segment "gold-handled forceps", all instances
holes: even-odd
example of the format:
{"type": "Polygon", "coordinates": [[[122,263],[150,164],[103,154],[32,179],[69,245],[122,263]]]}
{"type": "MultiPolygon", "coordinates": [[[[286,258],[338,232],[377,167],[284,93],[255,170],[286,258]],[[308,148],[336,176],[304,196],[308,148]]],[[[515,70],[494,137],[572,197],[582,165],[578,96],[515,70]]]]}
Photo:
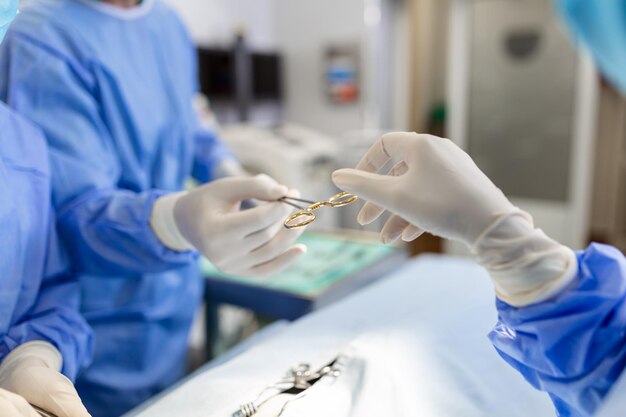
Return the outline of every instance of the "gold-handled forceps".
{"type": "Polygon", "coordinates": [[[300,210],[285,219],[284,226],[288,229],[294,229],[303,227],[313,222],[316,218],[316,211],[323,207],[337,208],[349,205],[357,201],[359,197],[346,192],[342,192],[331,197],[325,201],[317,201],[319,202],[286,196],[278,200],[300,210]],[[309,204],[309,206],[305,207],[301,205],[302,203],[309,204]]]}

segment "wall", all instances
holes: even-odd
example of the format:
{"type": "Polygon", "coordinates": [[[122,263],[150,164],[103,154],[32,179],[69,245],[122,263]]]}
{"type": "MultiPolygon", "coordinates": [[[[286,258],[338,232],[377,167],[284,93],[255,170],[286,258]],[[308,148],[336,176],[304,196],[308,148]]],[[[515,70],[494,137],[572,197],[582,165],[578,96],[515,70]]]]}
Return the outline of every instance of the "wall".
{"type": "Polygon", "coordinates": [[[560,242],[575,249],[583,248],[586,243],[590,192],[591,165],[593,154],[592,141],[594,130],[597,95],[597,74],[587,56],[574,54],[566,37],[554,21],[553,12],[543,0],[507,3],[507,13],[512,13],[515,19],[503,19],[497,9],[502,8],[502,2],[496,0],[476,2],[454,0],[452,10],[449,99],[451,109],[448,126],[450,137],[463,146],[468,148],[480,167],[511,196],[514,204],[530,213],[534,217],[535,225],[560,242]],[[552,174],[546,169],[551,167],[556,171],[567,171],[566,184],[558,184],[565,192],[544,192],[543,188],[548,179],[552,181],[560,173],[552,174]],[[553,141],[564,139],[570,143],[556,150],[569,158],[569,162],[561,160],[558,167],[552,161],[544,161],[540,156],[559,153],[551,149],[553,141]],[[511,162],[501,170],[518,184],[504,183],[509,180],[494,170],[493,165],[506,159],[511,162]],[[503,52],[516,51],[520,65],[509,65],[501,58],[503,52]],[[495,147],[488,144],[479,148],[479,140],[501,140],[500,154],[491,153],[495,147]],[[538,187],[530,191],[515,189],[516,184],[538,187]],[[473,48],[473,40],[485,42],[484,49],[473,48]],[[540,30],[543,35],[539,37],[527,34],[529,30],[540,30]],[[509,21],[510,30],[503,32],[500,26],[509,21]],[[504,42],[496,43],[498,38],[503,39],[499,32],[506,33],[504,42]],[[568,118],[571,123],[571,128],[561,121],[568,118]],[[570,138],[562,134],[563,130],[571,132],[570,138]],[[575,82],[576,87],[573,92],[567,92],[575,82]],[[568,110],[570,114],[562,114],[563,109],[568,110]],[[501,129],[501,123],[510,125],[501,129]],[[502,156],[505,151],[514,154],[502,156]],[[528,85],[524,91],[518,87],[528,85]],[[511,114],[502,114],[507,109],[511,114]]]}
{"type": "MultiPolygon", "coordinates": [[[[325,94],[323,72],[323,60],[325,47],[331,43],[344,42],[361,44],[364,33],[363,12],[363,0],[318,0],[314,1],[296,0],[275,0],[276,5],[275,14],[276,31],[279,47],[285,55],[286,73],[286,91],[287,95],[286,116],[288,120],[309,126],[331,134],[338,134],[348,130],[360,128],[363,124],[361,105],[338,106],[331,104],[325,94]]],[[[361,74],[364,79],[367,74],[361,74]]]]}
{"type": "Polygon", "coordinates": [[[411,20],[407,10],[407,5],[405,1],[400,2],[396,2],[391,11],[391,27],[390,38],[387,42],[392,48],[392,55],[393,65],[389,73],[391,90],[390,107],[386,123],[381,126],[384,129],[396,131],[406,131],[411,129],[410,112],[411,112],[410,105],[411,96],[410,65],[411,61],[410,50],[410,36],[411,32],[410,28],[411,20]]]}
{"type": "Polygon", "coordinates": [[[226,46],[232,43],[235,31],[244,25],[251,45],[257,49],[274,49],[277,45],[274,17],[274,12],[276,0],[165,0],[176,9],[187,24],[196,42],[205,45],[222,45],[226,46]]]}
{"type": "Polygon", "coordinates": [[[199,44],[228,45],[232,42],[234,30],[242,24],[246,25],[250,44],[256,49],[275,49],[283,54],[285,66],[285,117],[288,121],[308,126],[325,133],[337,135],[364,128],[407,129],[408,79],[408,42],[407,19],[402,0],[319,0],[314,2],[307,0],[165,0],[177,10],[188,25],[194,38],[199,44]],[[353,105],[335,105],[326,97],[324,74],[324,54],[326,46],[337,43],[349,43],[360,45],[363,63],[361,75],[362,97],[360,102],[353,105]],[[365,26],[364,11],[367,4],[380,5],[383,13],[383,23],[377,33],[365,26]]]}

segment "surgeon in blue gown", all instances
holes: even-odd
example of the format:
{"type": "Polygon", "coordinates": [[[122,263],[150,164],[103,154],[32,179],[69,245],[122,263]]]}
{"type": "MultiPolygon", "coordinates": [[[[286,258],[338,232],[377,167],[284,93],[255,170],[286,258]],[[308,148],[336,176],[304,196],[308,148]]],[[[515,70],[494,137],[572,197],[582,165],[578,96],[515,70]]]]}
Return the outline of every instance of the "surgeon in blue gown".
{"type": "MultiPolygon", "coordinates": [[[[590,417],[603,408],[602,416],[622,417],[626,414],[626,260],[623,253],[614,247],[593,243],[584,251],[576,252],[559,244],[534,226],[531,215],[512,205],[499,189],[481,172],[468,155],[447,139],[412,133],[390,133],[379,140],[363,158],[355,170],[339,170],[332,176],[338,187],[369,200],[357,218],[363,224],[370,223],[386,210],[393,213],[381,231],[382,241],[389,242],[401,238],[409,242],[426,231],[465,243],[490,274],[496,291],[499,321],[489,337],[501,356],[516,369],[535,387],[548,393],[554,402],[557,415],[565,417],[590,417]]],[[[626,94],[626,0],[559,0],[556,5],[578,40],[590,50],[602,72],[622,93],[626,94]]]]}
{"type": "Polygon", "coordinates": [[[92,338],[90,329],[80,313],[80,290],[77,280],[67,274],[67,260],[58,244],[50,200],[50,177],[46,144],[41,132],[24,119],[11,112],[4,104],[0,104],[0,193],[2,200],[0,204],[0,240],[2,244],[0,257],[0,387],[21,395],[31,403],[55,413],[59,417],[88,416],[69,379],[74,380],[81,369],[88,365],[92,350],[92,338]]]}
{"type": "Polygon", "coordinates": [[[284,269],[305,252],[301,245],[292,245],[298,234],[281,227],[289,208],[276,202],[240,211],[241,200],[276,201],[289,191],[268,177],[217,179],[235,164],[234,158],[212,132],[203,128],[191,104],[197,92],[195,49],[185,28],[174,12],[160,1],[45,0],[32,3],[19,14],[0,52],[0,96],[15,110],[32,120],[45,132],[50,149],[53,195],[60,237],[79,276],[82,294],[82,311],[95,333],[95,355],[93,363],[80,377],[76,387],[93,417],[118,416],[169,386],[184,375],[190,326],[201,300],[203,285],[197,269],[198,251],[224,272],[250,276],[266,276],[284,269]],[[206,185],[189,192],[179,192],[190,175],[206,185]]]}
{"type": "MultiPolygon", "coordinates": [[[[36,417],[35,411],[25,401],[63,417],[89,417],[71,382],[89,362],[92,350],[92,336],[89,327],[79,312],[80,296],[78,282],[67,273],[67,259],[59,246],[54,226],[54,213],[51,206],[49,163],[45,140],[41,131],[0,103],[0,240],[2,247],[0,254],[0,415],[10,417],[36,417]]],[[[0,1],[0,41],[17,12],[18,0],[0,1]]]]}

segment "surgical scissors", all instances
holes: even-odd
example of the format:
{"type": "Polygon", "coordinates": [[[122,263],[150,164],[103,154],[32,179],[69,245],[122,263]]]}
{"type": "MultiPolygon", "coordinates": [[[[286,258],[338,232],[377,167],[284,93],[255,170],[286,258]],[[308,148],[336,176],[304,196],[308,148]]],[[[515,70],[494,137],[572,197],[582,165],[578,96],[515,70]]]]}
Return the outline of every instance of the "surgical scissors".
{"type": "Polygon", "coordinates": [[[277,417],[281,416],[288,404],[300,398],[308,393],[311,387],[323,378],[330,377],[336,378],[340,376],[343,370],[346,366],[347,358],[341,355],[317,371],[311,370],[311,365],[304,363],[297,366],[290,370],[286,376],[275,384],[266,388],[259,394],[255,400],[247,403],[241,404],[239,410],[232,415],[234,417],[253,417],[266,402],[282,394],[288,394],[293,397],[284,403],[277,417]]]}
{"type": "Polygon", "coordinates": [[[286,218],[283,225],[288,229],[293,229],[303,227],[313,222],[316,218],[315,211],[323,207],[339,208],[353,203],[358,200],[358,196],[350,194],[346,192],[342,192],[331,197],[325,201],[318,201],[318,202],[286,196],[278,200],[300,210],[286,218]],[[297,203],[302,203],[311,204],[307,207],[303,207],[297,203]]]}

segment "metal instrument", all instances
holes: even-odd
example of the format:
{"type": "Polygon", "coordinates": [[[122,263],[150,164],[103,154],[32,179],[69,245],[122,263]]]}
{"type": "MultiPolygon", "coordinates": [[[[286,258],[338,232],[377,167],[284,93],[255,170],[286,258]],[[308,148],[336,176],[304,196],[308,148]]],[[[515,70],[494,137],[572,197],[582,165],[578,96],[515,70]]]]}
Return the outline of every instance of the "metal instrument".
{"type": "Polygon", "coordinates": [[[318,202],[297,198],[287,196],[277,200],[300,210],[289,216],[284,222],[284,226],[288,229],[293,229],[303,227],[313,222],[316,218],[316,211],[323,207],[337,208],[349,205],[357,201],[359,197],[346,192],[342,192],[331,197],[327,200],[318,202]],[[308,207],[300,206],[302,202],[310,205],[308,207]]]}
{"type": "Polygon", "coordinates": [[[345,365],[344,357],[340,356],[327,365],[316,371],[311,370],[310,364],[301,364],[291,369],[284,378],[272,385],[266,388],[259,394],[255,400],[241,405],[238,411],[233,414],[233,417],[253,417],[264,403],[281,394],[288,394],[294,396],[284,404],[278,416],[282,414],[287,405],[292,401],[302,397],[315,383],[325,377],[337,377],[341,374],[341,370],[345,365]]]}

